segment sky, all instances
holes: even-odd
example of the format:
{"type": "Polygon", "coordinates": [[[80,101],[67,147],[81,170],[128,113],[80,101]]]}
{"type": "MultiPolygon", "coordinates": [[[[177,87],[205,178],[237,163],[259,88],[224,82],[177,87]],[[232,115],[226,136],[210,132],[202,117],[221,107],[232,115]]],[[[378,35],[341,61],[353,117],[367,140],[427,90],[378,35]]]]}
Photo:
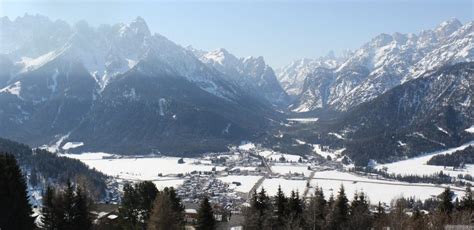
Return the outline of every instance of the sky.
{"type": "Polygon", "coordinates": [[[80,20],[85,20],[90,24],[96,26],[102,24],[128,23],[138,16],[144,18],[153,33],[158,33],[183,46],[191,45],[195,48],[206,50],[224,48],[239,57],[252,56],[263,56],[272,67],[280,67],[300,58],[317,58],[333,51],[338,54],[347,49],[354,50],[380,33],[417,33],[424,29],[431,29],[443,21],[455,17],[464,23],[474,20],[474,0],[326,0],[255,0],[220,0],[155,1],[137,0],[83,0],[79,1],[69,0],[0,0],[0,16],[7,16],[12,19],[25,14],[41,14],[53,19],[62,19],[72,24],[80,20]]]}

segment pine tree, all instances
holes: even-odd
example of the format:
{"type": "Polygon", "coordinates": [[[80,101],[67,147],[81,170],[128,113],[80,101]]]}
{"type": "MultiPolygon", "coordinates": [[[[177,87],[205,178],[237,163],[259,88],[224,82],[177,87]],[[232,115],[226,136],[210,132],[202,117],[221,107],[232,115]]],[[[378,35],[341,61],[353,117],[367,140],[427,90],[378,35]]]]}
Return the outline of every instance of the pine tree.
{"type": "Polygon", "coordinates": [[[262,188],[259,193],[254,192],[251,198],[250,207],[245,210],[245,229],[253,229],[257,230],[264,229],[271,229],[272,225],[271,220],[272,222],[273,208],[270,199],[266,194],[266,191],[262,188]]]}
{"type": "Polygon", "coordinates": [[[34,222],[34,218],[31,217],[32,209],[28,201],[27,188],[25,180],[17,163],[13,155],[9,154],[0,154],[0,225],[0,229],[17,229],[21,230],[26,229],[32,229],[35,227],[34,222]]]}
{"type": "Polygon", "coordinates": [[[313,195],[310,199],[309,204],[305,211],[305,220],[307,225],[309,229],[315,230],[319,230],[324,228],[325,224],[325,220],[327,207],[327,202],[326,202],[322,188],[316,187],[315,190],[314,197],[313,195]]]}
{"type": "Polygon", "coordinates": [[[60,220],[60,228],[65,229],[73,229],[75,228],[74,217],[74,201],[75,197],[74,193],[74,189],[70,180],[68,180],[66,186],[66,188],[64,192],[61,197],[62,197],[59,204],[61,204],[62,220],[60,220]]]}
{"type": "Polygon", "coordinates": [[[123,188],[124,194],[122,198],[122,202],[119,211],[120,221],[122,226],[126,229],[133,229],[138,227],[139,221],[139,211],[138,206],[139,208],[140,199],[137,192],[132,185],[127,183],[123,188]]]}
{"type": "Polygon", "coordinates": [[[474,212],[474,203],[473,196],[471,188],[471,186],[467,186],[466,189],[465,195],[463,197],[461,201],[461,209],[465,211],[467,211],[471,213],[474,212]]]}
{"type": "Polygon", "coordinates": [[[276,196],[274,198],[274,205],[276,209],[275,216],[276,214],[276,221],[274,227],[276,229],[285,229],[287,228],[288,220],[288,200],[285,196],[281,189],[281,186],[279,186],[278,189],[276,196]]]}
{"type": "Polygon", "coordinates": [[[327,229],[347,229],[349,209],[348,200],[345,193],[344,187],[341,185],[338,195],[335,201],[331,211],[329,214],[327,222],[327,229]]]}
{"type": "Polygon", "coordinates": [[[444,213],[448,215],[449,216],[452,212],[454,208],[454,206],[452,202],[454,195],[454,194],[450,189],[448,186],[440,195],[440,200],[441,200],[438,206],[438,210],[442,213],[444,213]]]}
{"type": "Polygon", "coordinates": [[[350,224],[349,226],[354,229],[368,229],[370,228],[372,224],[372,220],[366,195],[362,192],[360,193],[355,193],[353,201],[351,202],[349,219],[350,217],[350,224]]]}
{"type": "Polygon", "coordinates": [[[213,230],[216,228],[215,225],[215,220],[212,208],[207,197],[204,197],[201,202],[200,207],[198,211],[197,225],[196,228],[198,230],[213,230]]]}
{"type": "Polygon", "coordinates": [[[91,229],[92,225],[92,221],[91,219],[89,206],[87,197],[83,192],[80,186],[79,185],[76,189],[76,193],[73,200],[73,206],[72,213],[73,217],[72,220],[73,224],[73,228],[72,229],[82,230],[86,230],[91,229]]]}
{"type": "Polygon", "coordinates": [[[176,223],[178,223],[181,225],[185,224],[184,223],[184,207],[182,203],[181,204],[181,200],[177,195],[173,187],[167,188],[169,187],[165,187],[163,192],[168,195],[169,198],[172,205],[172,210],[173,208],[176,223]]]}
{"type": "Polygon", "coordinates": [[[48,184],[43,194],[42,211],[42,228],[45,229],[58,229],[58,221],[57,216],[54,209],[55,207],[54,202],[53,204],[55,197],[55,192],[53,188],[49,185],[48,184]]]}
{"type": "Polygon", "coordinates": [[[145,224],[148,219],[151,212],[153,206],[153,202],[155,199],[158,192],[158,190],[155,185],[155,184],[150,181],[144,181],[135,185],[136,194],[138,195],[139,203],[138,207],[137,207],[140,213],[139,216],[138,221],[145,224]]]}
{"type": "Polygon", "coordinates": [[[32,168],[31,170],[29,182],[30,182],[31,186],[36,187],[38,184],[38,176],[36,168],[32,168]]]}
{"type": "Polygon", "coordinates": [[[299,193],[294,191],[292,191],[290,197],[288,201],[289,209],[289,224],[291,229],[297,229],[302,225],[303,219],[302,221],[302,216],[303,208],[302,201],[299,197],[299,193]]]}

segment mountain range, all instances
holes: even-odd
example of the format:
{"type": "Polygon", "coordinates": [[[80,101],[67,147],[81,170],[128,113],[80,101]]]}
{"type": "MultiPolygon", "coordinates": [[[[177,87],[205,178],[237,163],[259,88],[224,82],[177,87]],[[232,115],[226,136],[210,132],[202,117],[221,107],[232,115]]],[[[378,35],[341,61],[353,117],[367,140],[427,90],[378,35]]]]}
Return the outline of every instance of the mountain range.
{"type": "Polygon", "coordinates": [[[301,59],[274,71],[262,57],[238,57],[223,48],[210,51],[181,46],[161,35],[151,33],[145,21],[139,17],[127,24],[104,25],[93,27],[82,21],[72,25],[60,20],[54,21],[39,15],[27,15],[11,20],[6,17],[0,19],[0,136],[20,141],[33,146],[46,146],[53,151],[63,151],[67,142],[82,143],[76,148],[67,151],[107,151],[126,154],[160,153],[178,155],[189,155],[212,151],[225,151],[227,147],[247,140],[265,143],[269,147],[284,147],[280,133],[286,133],[288,150],[296,139],[303,139],[308,143],[322,143],[335,147],[345,147],[344,153],[354,161],[365,165],[369,160],[388,161],[443,147],[456,145],[474,138],[472,134],[463,131],[474,124],[472,115],[474,36],[473,22],[463,24],[455,19],[448,20],[433,29],[414,34],[380,34],[355,51],[348,51],[338,57],[332,53],[316,59],[301,59]],[[292,125],[287,123],[286,117],[308,116],[312,114],[322,115],[316,124],[292,125]]]}

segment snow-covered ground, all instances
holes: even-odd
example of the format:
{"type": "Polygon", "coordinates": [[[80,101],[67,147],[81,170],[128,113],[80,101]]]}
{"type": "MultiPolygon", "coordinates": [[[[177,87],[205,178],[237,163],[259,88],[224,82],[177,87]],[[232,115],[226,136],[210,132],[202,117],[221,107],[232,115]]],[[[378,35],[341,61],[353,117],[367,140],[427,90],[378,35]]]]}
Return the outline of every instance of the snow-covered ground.
{"type": "Polygon", "coordinates": [[[312,171],[308,170],[308,166],[304,165],[294,165],[281,163],[277,163],[277,164],[271,166],[272,171],[273,173],[277,173],[281,175],[284,175],[296,173],[300,174],[303,173],[305,177],[306,176],[309,176],[311,172],[312,171]]]}
{"type": "Polygon", "coordinates": [[[466,169],[458,170],[454,170],[450,167],[444,168],[443,166],[427,165],[426,162],[436,155],[453,153],[453,152],[464,149],[471,145],[474,145],[474,141],[470,142],[455,148],[452,148],[427,154],[422,156],[396,162],[387,164],[381,164],[376,166],[377,169],[381,169],[386,168],[388,173],[394,173],[404,175],[429,175],[443,171],[443,173],[448,174],[453,177],[455,177],[459,174],[469,174],[474,175],[474,165],[467,165],[466,169]]]}
{"type": "MultiPolygon", "coordinates": [[[[439,194],[443,192],[444,188],[429,184],[413,184],[402,182],[371,179],[345,172],[333,171],[316,172],[311,182],[312,189],[308,192],[308,196],[314,193],[314,186],[322,187],[327,199],[332,193],[336,196],[342,184],[345,189],[347,197],[351,200],[355,192],[359,192],[362,191],[367,194],[372,204],[376,204],[380,201],[389,204],[394,198],[405,197],[415,197],[423,200],[439,194]]],[[[454,188],[456,195],[461,196],[463,195],[462,188],[454,188]]]]}
{"type": "MultiPolygon", "coordinates": [[[[110,156],[110,154],[102,153],[86,153],[84,154],[63,154],[64,156],[79,159],[90,167],[102,172],[107,175],[122,179],[133,180],[159,180],[160,178],[157,174],[162,174],[163,176],[189,173],[195,171],[211,171],[214,166],[209,164],[209,162],[191,158],[184,158],[184,164],[178,164],[179,157],[137,157],[110,159],[102,159],[103,156],[110,156]]],[[[216,167],[217,171],[223,170],[223,167],[216,167]]]]}
{"type": "Polygon", "coordinates": [[[326,158],[329,156],[330,157],[334,160],[340,157],[341,153],[345,150],[345,148],[329,151],[321,149],[323,148],[318,144],[313,144],[313,152],[314,152],[323,157],[326,158]]]}
{"type": "Polygon", "coordinates": [[[301,197],[306,187],[306,180],[291,180],[280,178],[273,178],[271,179],[265,179],[261,185],[258,189],[257,192],[259,192],[262,187],[266,190],[268,195],[272,196],[276,195],[279,186],[281,186],[282,191],[288,196],[291,192],[292,190],[300,192],[299,193],[301,197]]]}
{"type": "Polygon", "coordinates": [[[474,125],[470,127],[464,130],[469,133],[474,133],[474,125]]]}
{"type": "Polygon", "coordinates": [[[302,157],[298,155],[287,154],[276,152],[268,150],[265,150],[258,153],[261,157],[262,156],[271,161],[279,161],[279,160],[282,156],[288,161],[296,162],[302,157]]]}
{"type": "Polygon", "coordinates": [[[67,150],[83,146],[85,144],[82,142],[69,142],[65,143],[62,147],[63,150],[67,150]]]}
{"type": "Polygon", "coordinates": [[[317,122],[319,118],[315,118],[317,117],[313,118],[289,118],[286,120],[291,121],[303,123],[306,123],[317,122]]]}
{"type": "Polygon", "coordinates": [[[161,190],[165,188],[166,187],[172,187],[176,188],[182,184],[183,184],[184,180],[182,179],[168,179],[164,180],[157,180],[151,181],[154,183],[158,190],[161,190]]]}
{"type": "Polygon", "coordinates": [[[257,182],[259,180],[263,177],[261,176],[247,176],[233,175],[229,175],[231,176],[227,176],[218,178],[220,180],[230,185],[229,187],[235,191],[244,193],[248,193],[257,182]],[[231,184],[234,182],[240,182],[241,184],[242,185],[238,186],[234,184],[231,184]]]}
{"type": "Polygon", "coordinates": [[[245,143],[243,143],[239,146],[238,147],[239,150],[247,150],[247,151],[255,148],[255,145],[253,143],[249,142],[245,143]]]}

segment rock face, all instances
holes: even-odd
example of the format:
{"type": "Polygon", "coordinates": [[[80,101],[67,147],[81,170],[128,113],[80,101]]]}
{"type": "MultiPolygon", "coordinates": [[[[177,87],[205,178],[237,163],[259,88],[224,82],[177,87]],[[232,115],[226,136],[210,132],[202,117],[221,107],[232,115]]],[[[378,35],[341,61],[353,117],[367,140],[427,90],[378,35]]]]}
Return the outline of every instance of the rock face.
{"type": "Polygon", "coordinates": [[[223,48],[209,52],[194,50],[195,55],[205,64],[225,74],[225,77],[230,81],[240,86],[244,89],[247,89],[247,93],[264,99],[276,107],[287,106],[289,102],[289,97],[280,85],[272,68],[265,63],[263,57],[254,57],[238,58],[226,50],[223,48]]]}
{"type": "Polygon", "coordinates": [[[226,74],[202,62],[190,51],[157,34],[151,34],[144,20],[140,17],[128,24],[107,25],[95,28],[82,21],[71,27],[62,21],[53,22],[43,16],[27,16],[11,21],[7,18],[1,18],[1,30],[13,33],[2,33],[0,64],[0,135],[36,146],[46,143],[61,145],[69,141],[82,141],[84,145],[76,150],[113,151],[119,153],[146,153],[163,151],[167,153],[196,153],[202,151],[224,150],[228,144],[252,138],[265,130],[272,120],[278,120],[278,115],[271,107],[264,96],[277,100],[277,94],[281,94],[282,102],[286,94],[281,90],[269,91],[279,85],[271,69],[259,58],[242,59],[240,67],[243,76],[255,81],[254,85],[266,90],[269,94],[247,94],[248,89],[230,79],[226,74]],[[55,36],[46,36],[47,32],[55,36]]]}
{"type": "Polygon", "coordinates": [[[408,80],[417,78],[427,72],[435,70],[447,65],[451,65],[456,63],[472,61],[474,56],[474,44],[473,40],[474,32],[472,22],[463,25],[455,18],[442,23],[435,29],[421,32],[417,35],[396,33],[391,35],[381,34],[370,41],[357,50],[344,61],[332,66],[316,65],[294,65],[288,70],[279,72],[279,78],[284,86],[288,86],[289,73],[293,73],[293,79],[299,79],[295,87],[286,87],[285,89],[297,96],[299,100],[291,106],[294,112],[305,112],[320,109],[326,109],[340,111],[347,111],[364,102],[372,100],[378,96],[408,80]],[[328,72],[317,69],[324,68],[333,70],[331,84],[320,84],[321,81],[327,82],[328,72]],[[329,95],[321,95],[321,92],[329,92],[329,95]],[[321,98],[328,99],[322,103],[321,98]],[[315,81],[314,78],[323,78],[315,81]],[[305,83],[301,84],[303,78],[305,83]]]}
{"type": "Polygon", "coordinates": [[[385,161],[415,154],[449,147],[458,146],[473,139],[473,134],[464,131],[474,123],[474,106],[471,102],[474,90],[474,62],[468,62],[443,67],[436,71],[422,75],[390,90],[373,100],[357,107],[347,114],[343,120],[333,127],[333,131],[342,134],[347,141],[346,153],[362,162],[366,162],[370,158],[385,161]]]}

